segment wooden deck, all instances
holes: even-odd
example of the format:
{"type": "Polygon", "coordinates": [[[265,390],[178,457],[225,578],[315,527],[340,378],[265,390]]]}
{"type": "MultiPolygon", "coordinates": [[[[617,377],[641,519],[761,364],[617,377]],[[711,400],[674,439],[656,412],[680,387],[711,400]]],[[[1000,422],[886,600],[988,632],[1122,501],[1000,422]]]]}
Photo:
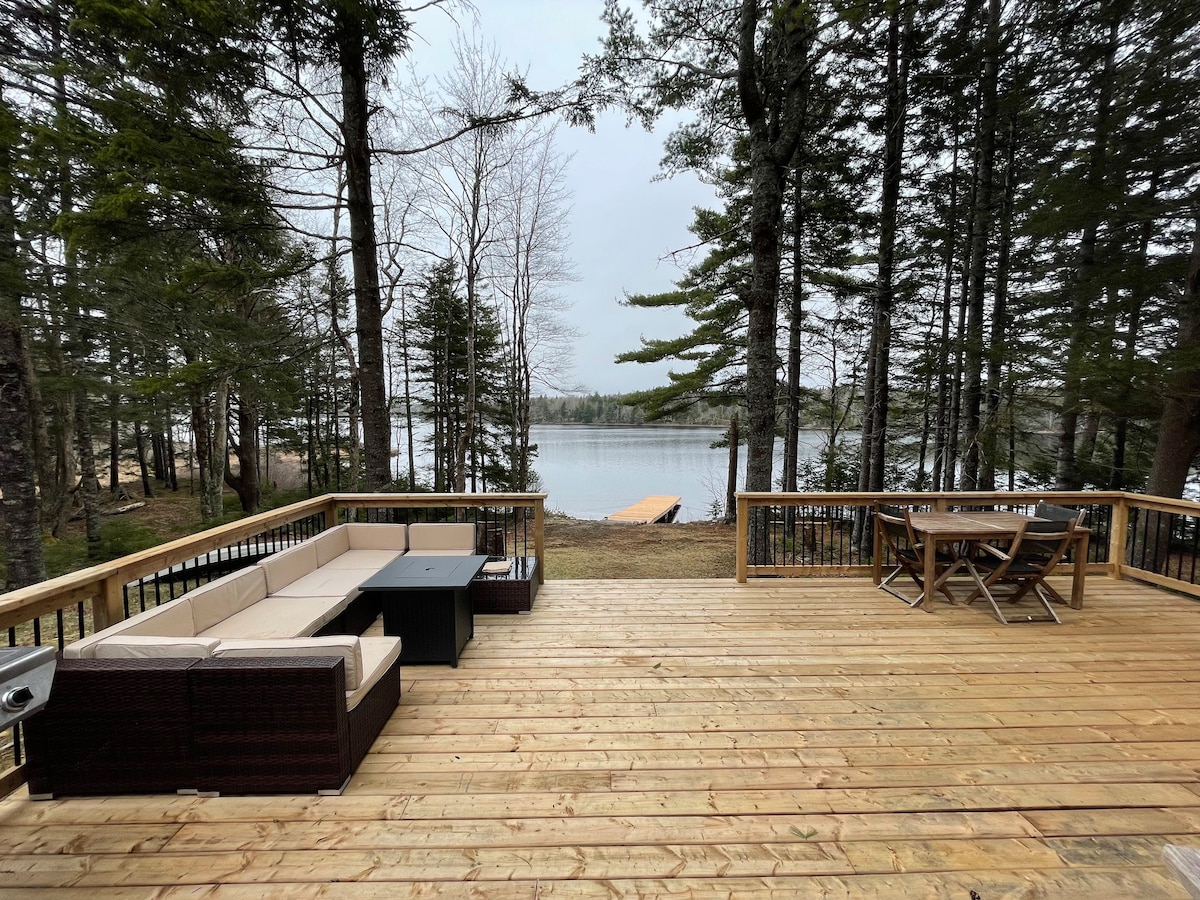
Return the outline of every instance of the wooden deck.
{"type": "Polygon", "coordinates": [[[673,521],[681,502],[681,496],[651,495],[624,509],[605,517],[609,521],[633,524],[647,524],[663,522],[668,523],[673,521]]]}
{"type": "Polygon", "coordinates": [[[862,580],[546,582],[530,616],[481,616],[459,667],[408,667],[401,707],[342,797],[261,798],[146,797],[32,802],[19,794],[0,804],[0,897],[446,898],[770,897],[997,898],[1186,898],[1159,861],[1165,842],[1200,847],[1200,604],[1147,586],[1090,578],[1084,610],[1063,609],[1065,625],[999,626],[982,606],[914,611],[862,580]]]}

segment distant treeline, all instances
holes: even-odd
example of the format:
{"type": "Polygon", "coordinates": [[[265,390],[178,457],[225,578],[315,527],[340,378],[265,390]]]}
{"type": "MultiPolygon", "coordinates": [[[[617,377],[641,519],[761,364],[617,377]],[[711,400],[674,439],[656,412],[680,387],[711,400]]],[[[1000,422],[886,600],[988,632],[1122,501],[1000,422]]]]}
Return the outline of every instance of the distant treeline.
{"type": "MultiPolygon", "coordinates": [[[[604,395],[594,393],[586,396],[538,397],[531,398],[530,420],[536,424],[581,424],[618,425],[645,424],[646,418],[643,408],[626,404],[624,395],[604,395]]],[[[697,425],[727,427],[738,407],[733,406],[697,404],[684,411],[656,420],[655,424],[697,425]]]]}

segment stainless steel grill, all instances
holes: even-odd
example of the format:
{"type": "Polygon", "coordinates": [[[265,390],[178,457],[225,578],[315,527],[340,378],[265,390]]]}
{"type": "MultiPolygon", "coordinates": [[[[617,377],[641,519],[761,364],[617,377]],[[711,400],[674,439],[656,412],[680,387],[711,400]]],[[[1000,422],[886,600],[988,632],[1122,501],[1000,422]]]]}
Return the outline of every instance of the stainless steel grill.
{"type": "Polygon", "coordinates": [[[53,647],[17,647],[13,648],[0,648],[0,730],[8,729],[44,706],[49,697],[56,665],[56,655],[53,647]]]}

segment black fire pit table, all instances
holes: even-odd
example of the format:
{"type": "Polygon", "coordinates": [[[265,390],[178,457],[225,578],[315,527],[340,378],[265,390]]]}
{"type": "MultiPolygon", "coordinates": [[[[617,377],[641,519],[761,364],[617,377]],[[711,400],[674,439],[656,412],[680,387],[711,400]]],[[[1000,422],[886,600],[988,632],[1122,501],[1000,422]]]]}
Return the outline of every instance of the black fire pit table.
{"type": "Polygon", "coordinates": [[[456,667],[459,654],[473,634],[471,583],[489,558],[483,555],[461,556],[430,556],[406,555],[396,559],[359,585],[361,591],[378,594],[382,606],[385,634],[401,637],[401,663],[448,663],[456,667]]]}

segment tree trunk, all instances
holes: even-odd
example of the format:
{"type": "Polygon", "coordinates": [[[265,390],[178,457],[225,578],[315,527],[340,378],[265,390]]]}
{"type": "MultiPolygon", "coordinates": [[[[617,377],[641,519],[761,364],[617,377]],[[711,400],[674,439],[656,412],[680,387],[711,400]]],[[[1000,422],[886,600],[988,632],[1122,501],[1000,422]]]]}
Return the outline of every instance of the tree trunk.
{"type": "Polygon", "coordinates": [[[478,390],[477,379],[477,323],[482,260],[481,255],[485,238],[484,211],[484,170],[487,154],[486,133],[476,130],[472,135],[474,153],[469,205],[467,210],[466,235],[467,244],[464,265],[467,308],[466,312],[465,385],[464,407],[455,449],[455,476],[453,480],[453,490],[460,493],[466,491],[468,449],[472,447],[475,433],[478,390]]]}
{"type": "Polygon", "coordinates": [[[117,370],[110,360],[115,357],[115,349],[110,344],[109,403],[108,407],[109,419],[109,466],[109,492],[116,495],[120,488],[120,441],[119,424],[120,394],[116,387],[117,370]]]}
{"type": "Polygon", "coordinates": [[[1174,360],[1165,378],[1165,397],[1157,444],[1147,484],[1147,494],[1170,498],[1181,498],[1191,466],[1200,450],[1200,326],[1200,206],[1196,207],[1194,218],[1195,228],[1186,284],[1181,294],[1177,316],[1179,323],[1178,336],[1173,350],[1174,360]]]}
{"type": "MultiPolygon", "coordinates": [[[[770,491],[772,487],[778,364],[776,338],[782,209],[786,176],[800,139],[803,111],[798,102],[800,77],[786,85],[776,108],[769,108],[759,88],[759,64],[756,43],[761,12],[755,0],[741,0],[738,34],[737,84],[740,107],[749,133],[750,206],[749,233],[751,275],[745,298],[748,314],[745,387],[747,415],[747,491],[770,491]]],[[[803,29],[800,3],[785,3],[778,8],[770,25],[773,44],[769,50],[782,70],[775,75],[804,72],[810,36],[803,29]]],[[[758,520],[750,523],[750,562],[765,562],[769,552],[766,527],[769,510],[761,508],[758,520]]]]}
{"type": "Polygon", "coordinates": [[[98,557],[101,542],[99,501],[100,486],[96,471],[96,458],[90,418],[90,405],[84,391],[80,389],[77,393],[75,406],[76,418],[75,424],[77,445],[80,464],[80,494],[84,515],[89,559],[98,557]]]}
{"type": "Polygon", "coordinates": [[[0,383],[5,387],[0,392],[0,508],[3,512],[4,547],[6,555],[6,591],[45,580],[38,501],[35,480],[34,440],[29,375],[21,323],[21,305],[25,287],[25,273],[17,251],[17,224],[13,200],[12,149],[18,137],[18,125],[4,97],[0,93],[0,383]]]}
{"type": "Polygon", "coordinates": [[[120,494],[120,487],[119,421],[115,415],[115,405],[110,398],[109,411],[108,469],[109,481],[108,489],[111,494],[120,494]]]}
{"type": "Polygon", "coordinates": [[[899,195],[902,180],[909,57],[901,49],[907,47],[913,6],[907,6],[906,18],[902,25],[900,5],[892,5],[889,17],[887,52],[887,68],[879,255],[875,300],[872,315],[872,364],[870,368],[868,429],[864,428],[860,489],[875,492],[883,491],[887,438],[890,356],[894,299],[895,248],[898,230],[899,195]]]}
{"type": "Polygon", "coordinates": [[[237,493],[243,513],[253,514],[261,510],[262,482],[260,475],[260,449],[258,441],[259,417],[255,403],[242,392],[237,399],[237,418],[238,424],[237,439],[233,447],[238,463],[238,472],[236,476],[226,468],[223,480],[237,493]]]}
{"type": "Polygon", "coordinates": [[[788,322],[788,346],[786,372],[786,411],[784,435],[783,488],[785,492],[797,491],[799,457],[799,438],[801,403],[802,330],[804,317],[804,245],[806,220],[805,215],[805,168],[809,163],[803,136],[807,134],[808,112],[811,83],[811,68],[806,68],[801,79],[799,102],[801,138],[793,161],[792,256],[793,270],[791,298],[788,322]]]}
{"type": "Polygon", "coordinates": [[[195,437],[197,466],[199,472],[201,513],[202,520],[209,521],[223,516],[223,489],[228,447],[228,407],[230,379],[226,374],[217,378],[210,394],[197,388],[193,395],[193,432],[195,437]]]}
{"type": "Polygon", "coordinates": [[[172,491],[178,491],[178,480],[176,462],[176,452],[173,434],[173,428],[170,418],[167,419],[165,438],[166,458],[166,481],[172,491]]]}
{"type": "Polygon", "coordinates": [[[0,331],[0,379],[6,387],[0,394],[0,507],[3,511],[4,546],[7,564],[5,591],[45,580],[35,475],[32,426],[29,413],[30,391],[23,359],[24,342],[19,319],[19,297],[15,294],[12,274],[16,268],[9,226],[12,220],[3,207],[8,206],[8,198],[0,195],[0,221],[4,228],[0,258],[0,331]]]}
{"type": "Polygon", "coordinates": [[[737,414],[735,413],[731,418],[728,434],[729,447],[726,498],[724,524],[732,524],[736,522],[737,514],[736,497],[739,460],[740,439],[737,414]]]}
{"type": "Polygon", "coordinates": [[[970,181],[970,195],[964,206],[966,239],[962,248],[963,257],[957,309],[957,319],[954,332],[956,338],[953,342],[953,364],[949,387],[946,455],[945,470],[943,474],[942,490],[948,492],[955,491],[960,471],[960,447],[962,439],[962,407],[963,401],[966,327],[972,247],[969,237],[973,230],[976,207],[975,198],[978,188],[978,159],[976,155],[970,181]]]}
{"type": "MultiPolygon", "coordinates": [[[[1141,279],[1130,293],[1128,301],[1127,320],[1122,351],[1122,363],[1125,374],[1124,389],[1127,396],[1132,394],[1134,384],[1133,371],[1137,355],[1137,348],[1140,332],[1141,314],[1144,303],[1148,300],[1145,280],[1141,279]]],[[[1111,490],[1123,490],[1126,486],[1125,465],[1130,418],[1124,408],[1119,412],[1114,425],[1113,454],[1110,478],[1107,487],[1111,490]]],[[[1139,230],[1137,253],[1139,267],[1145,272],[1148,264],[1148,252],[1153,230],[1153,222],[1149,217],[1145,217],[1139,230]]],[[[1151,174],[1145,198],[1151,202],[1157,195],[1161,174],[1156,168],[1151,174]]]]}
{"type": "Polygon", "coordinates": [[[989,340],[985,413],[983,426],[979,489],[988,491],[995,490],[997,461],[999,454],[1000,417],[1001,401],[1005,394],[1003,382],[1007,352],[1010,317],[1007,303],[1016,183],[1015,178],[1016,142],[1015,123],[1009,130],[1008,145],[1006,149],[1004,190],[1001,210],[1000,233],[996,270],[991,332],[989,340]]]}
{"type": "Polygon", "coordinates": [[[950,179],[950,194],[945,229],[941,315],[941,332],[938,350],[938,370],[936,434],[931,483],[933,489],[938,490],[943,482],[943,471],[954,467],[954,458],[949,449],[950,368],[950,332],[953,277],[957,228],[959,131],[957,120],[954,124],[950,179]]]}
{"type": "Polygon", "coordinates": [[[60,529],[65,525],[66,487],[59,477],[61,457],[52,450],[50,433],[46,420],[47,412],[43,393],[38,382],[35,366],[29,345],[22,337],[23,360],[25,380],[30,396],[31,444],[34,460],[36,483],[40,493],[40,517],[43,528],[48,528],[56,538],[60,529]]]}
{"type": "Polygon", "coordinates": [[[756,147],[751,151],[752,185],[752,207],[750,223],[750,243],[753,262],[751,280],[747,298],[748,314],[746,384],[746,401],[748,425],[746,490],[751,491],[771,491],[776,417],[776,379],[778,364],[775,340],[776,331],[780,241],[779,237],[783,192],[783,173],[770,157],[766,148],[756,147]]]}
{"type": "MultiPolygon", "coordinates": [[[[1082,403],[1082,374],[1092,298],[1095,293],[1096,246],[1101,220],[1098,214],[1086,222],[1081,232],[1075,283],[1071,287],[1070,331],[1068,340],[1057,456],[1056,488],[1060,490],[1079,490],[1082,486],[1082,478],[1076,454],[1076,435],[1082,403]]],[[[1107,178],[1106,164],[1110,134],[1110,119],[1115,77],[1115,64],[1118,41],[1118,22],[1110,23],[1107,49],[1098,87],[1096,116],[1086,182],[1088,194],[1092,197],[1101,196],[1107,178]]]]}
{"type": "Polygon", "coordinates": [[[342,105],[342,123],[347,191],[346,209],[349,221],[355,300],[363,432],[365,488],[369,491],[379,491],[390,487],[390,417],[387,399],[382,332],[382,310],[371,176],[371,155],[368,131],[369,110],[363,26],[350,11],[338,6],[337,29],[342,105]]]}
{"type": "Polygon", "coordinates": [[[413,492],[416,488],[415,446],[413,404],[411,385],[411,365],[410,348],[407,324],[407,312],[404,293],[401,293],[401,336],[403,359],[403,381],[404,387],[403,398],[407,448],[407,465],[408,479],[407,490],[413,492]]]}
{"type": "Polygon", "coordinates": [[[988,0],[988,18],[984,42],[984,61],[980,88],[981,98],[977,132],[977,155],[975,205],[971,238],[971,254],[963,395],[963,438],[965,442],[961,486],[964,491],[976,490],[979,486],[984,348],[984,318],[987,264],[992,217],[993,177],[995,158],[1001,10],[999,0],[988,0]]]}
{"type": "Polygon", "coordinates": [[[153,496],[153,488],[147,458],[147,451],[145,437],[145,432],[140,421],[135,420],[133,424],[135,440],[135,449],[144,498],[149,498],[153,496]]]}

